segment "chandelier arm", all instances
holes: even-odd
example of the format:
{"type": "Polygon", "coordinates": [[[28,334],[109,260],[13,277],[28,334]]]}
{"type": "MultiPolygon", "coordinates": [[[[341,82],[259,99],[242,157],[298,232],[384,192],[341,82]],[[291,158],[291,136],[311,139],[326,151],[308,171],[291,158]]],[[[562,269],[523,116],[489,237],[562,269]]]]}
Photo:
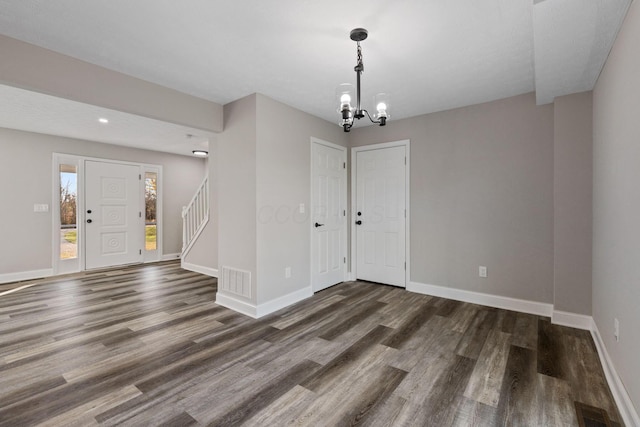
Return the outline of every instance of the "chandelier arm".
{"type": "Polygon", "coordinates": [[[366,114],[370,121],[375,124],[381,124],[381,121],[379,120],[376,121],[372,119],[372,118],[368,112],[367,110],[360,110],[366,113],[366,114]]]}

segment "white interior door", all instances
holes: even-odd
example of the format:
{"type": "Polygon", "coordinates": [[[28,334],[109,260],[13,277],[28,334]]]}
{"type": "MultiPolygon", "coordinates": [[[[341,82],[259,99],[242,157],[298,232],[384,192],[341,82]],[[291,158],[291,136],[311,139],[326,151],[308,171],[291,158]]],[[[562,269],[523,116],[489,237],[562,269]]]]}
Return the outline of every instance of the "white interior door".
{"type": "Polygon", "coordinates": [[[356,155],[356,204],[355,208],[356,230],[356,274],[359,279],[405,287],[406,283],[405,265],[406,191],[406,149],[404,145],[395,147],[358,151],[356,155]]]}
{"type": "Polygon", "coordinates": [[[346,241],[346,149],[327,145],[317,142],[312,142],[312,199],[311,216],[312,238],[312,287],[315,292],[344,281],[346,241]]]}
{"type": "Polygon", "coordinates": [[[141,177],[140,166],[94,161],[85,161],[85,267],[89,269],[142,262],[144,219],[141,213],[141,177]]]}

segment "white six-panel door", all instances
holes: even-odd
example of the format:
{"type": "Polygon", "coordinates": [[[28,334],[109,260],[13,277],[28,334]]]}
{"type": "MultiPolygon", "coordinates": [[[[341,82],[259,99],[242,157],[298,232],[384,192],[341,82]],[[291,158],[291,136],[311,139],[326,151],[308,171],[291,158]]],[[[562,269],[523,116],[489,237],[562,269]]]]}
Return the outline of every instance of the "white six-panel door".
{"type": "Polygon", "coordinates": [[[142,217],[140,196],[141,192],[140,175],[140,166],[94,161],[85,161],[85,243],[85,268],[90,269],[141,262],[143,258],[142,251],[144,247],[143,230],[144,218],[142,217]]]}
{"type": "Polygon", "coordinates": [[[406,241],[406,191],[406,146],[396,146],[356,152],[356,201],[355,212],[356,246],[356,274],[359,279],[405,287],[406,283],[405,267],[406,241]]]}
{"type": "Polygon", "coordinates": [[[312,204],[311,208],[312,246],[312,287],[315,292],[344,281],[346,248],[346,149],[314,141],[312,145],[312,204]]]}

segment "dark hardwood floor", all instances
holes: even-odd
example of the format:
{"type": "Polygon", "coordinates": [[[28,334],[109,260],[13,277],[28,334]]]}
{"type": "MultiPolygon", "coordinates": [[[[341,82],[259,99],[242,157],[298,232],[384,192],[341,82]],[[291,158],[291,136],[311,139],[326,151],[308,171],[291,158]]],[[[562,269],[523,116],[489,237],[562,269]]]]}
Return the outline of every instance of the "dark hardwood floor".
{"type": "Polygon", "coordinates": [[[216,279],[179,269],[178,262],[167,262],[1,286],[0,293],[26,285],[34,285],[0,296],[0,426],[168,425],[335,426],[347,425],[414,426],[579,426],[575,410],[605,413],[615,426],[621,423],[589,332],[554,325],[546,318],[421,295],[386,286],[362,282],[343,283],[319,293],[309,299],[257,321],[215,304],[216,279]]]}

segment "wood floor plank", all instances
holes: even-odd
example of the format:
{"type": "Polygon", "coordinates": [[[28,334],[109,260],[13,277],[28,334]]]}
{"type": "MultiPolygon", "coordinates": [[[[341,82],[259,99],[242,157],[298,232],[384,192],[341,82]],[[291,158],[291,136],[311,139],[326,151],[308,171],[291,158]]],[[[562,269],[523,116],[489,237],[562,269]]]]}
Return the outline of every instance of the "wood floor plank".
{"type": "Polygon", "coordinates": [[[590,336],[583,338],[567,334],[562,341],[567,350],[565,354],[565,360],[562,364],[568,372],[566,376],[567,381],[570,386],[574,400],[590,406],[601,408],[607,411],[609,418],[615,422],[622,422],[621,417],[615,405],[611,392],[608,387],[602,366],[596,354],[591,348],[592,340],[590,336]],[[574,355],[582,355],[578,358],[574,355]]]}
{"type": "Polygon", "coordinates": [[[496,413],[496,408],[462,397],[458,405],[456,413],[451,425],[452,427],[487,426],[516,426],[520,427],[537,426],[537,424],[528,422],[524,424],[506,424],[500,421],[496,413]]]}
{"type": "Polygon", "coordinates": [[[557,378],[565,378],[565,373],[563,367],[564,358],[565,354],[562,341],[562,334],[558,326],[552,324],[547,320],[539,319],[538,324],[537,369],[539,373],[557,378]]]}
{"type": "Polygon", "coordinates": [[[245,423],[248,427],[260,427],[278,425],[288,425],[293,424],[295,419],[299,417],[301,413],[313,403],[317,397],[315,393],[303,387],[296,385],[286,393],[267,407],[263,408],[245,423]]]}
{"type": "Polygon", "coordinates": [[[517,346],[511,345],[501,388],[497,415],[501,425],[524,425],[535,422],[538,416],[537,411],[539,397],[537,391],[537,363],[535,351],[517,346]]]}
{"type": "Polygon", "coordinates": [[[511,335],[497,330],[491,330],[485,342],[463,396],[493,407],[497,407],[500,398],[502,382],[509,353],[510,341],[511,335]]]}
{"type": "Polygon", "coordinates": [[[426,303],[424,303],[415,310],[412,316],[407,318],[405,322],[398,326],[395,330],[388,338],[383,341],[383,344],[393,348],[400,349],[406,342],[410,340],[415,333],[434,315],[435,315],[437,310],[426,303]]]}
{"type": "Polygon", "coordinates": [[[432,425],[451,425],[455,419],[459,406],[463,403],[462,398],[463,394],[476,364],[474,360],[455,355],[449,360],[449,365],[436,380],[423,402],[429,421],[432,425]]]}
{"type": "Polygon", "coordinates": [[[538,334],[538,318],[534,315],[523,313],[517,313],[512,336],[512,344],[518,346],[533,350],[537,350],[538,334]]]}
{"type": "Polygon", "coordinates": [[[497,312],[494,310],[485,309],[478,310],[468,329],[466,330],[457,347],[456,353],[461,356],[473,359],[477,359],[484,345],[485,341],[491,330],[495,325],[497,318],[497,312]]]}
{"type": "Polygon", "coordinates": [[[120,389],[99,397],[84,404],[76,407],[64,413],[49,419],[38,425],[41,427],[55,427],[63,425],[67,426],[75,423],[78,425],[85,425],[93,423],[97,423],[94,417],[100,413],[138,396],[143,393],[131,384],[120,389]]]}
{"type": "Polygon", "coordinates": [[[305,377],[318,369],[319,365],[313,362],[307,360],[295,365],[280,376],[269,382],[269,384],[260,389],[252,389],[234,408],[217,418],[204,420],[204,423],[210,426],[221,426],[238,425],[249,419],[290,390],[305,377]]]}
{"type": "Polygon", "coordinates": [[[577,426],[578,424],[576,413],[573,401],[571,397],[571,387],[566,381],[542,374],[537,374],[537,380],[538,412],[537,416],[538,420],[538,425],[551,426],[558,426],[562,425],[573,426],[577,426]]]}
{"type": "Polygon", "coordinates": [[[383,326],[378,326],[353,345],[338,355],[329,363],[310,376],[304,381],[300,385],[312,391],[319,392],[330,384],[334,380],[342,375],[346,371],[352,368],[363,355],[366,352],[378,344],[388,336],[390,329],[383,326]]]}
{"type": "Polygon", "coordinates": [[[0,295],[0,427],[44,425],[98,426],[189,425],[316,426],[323,425],[428,426],[574,425],[576,408],[589,408],[619,425],[620,417],[608,386],[590,333],[551,324],[550,319],[413,293],[398,288],[366,282],[347,282],[328,288],[303,301],[257,320],[216,305],[217,280],[182,269],[176,261],[79,273],[0,286],[15,291],[0,295]]]}

